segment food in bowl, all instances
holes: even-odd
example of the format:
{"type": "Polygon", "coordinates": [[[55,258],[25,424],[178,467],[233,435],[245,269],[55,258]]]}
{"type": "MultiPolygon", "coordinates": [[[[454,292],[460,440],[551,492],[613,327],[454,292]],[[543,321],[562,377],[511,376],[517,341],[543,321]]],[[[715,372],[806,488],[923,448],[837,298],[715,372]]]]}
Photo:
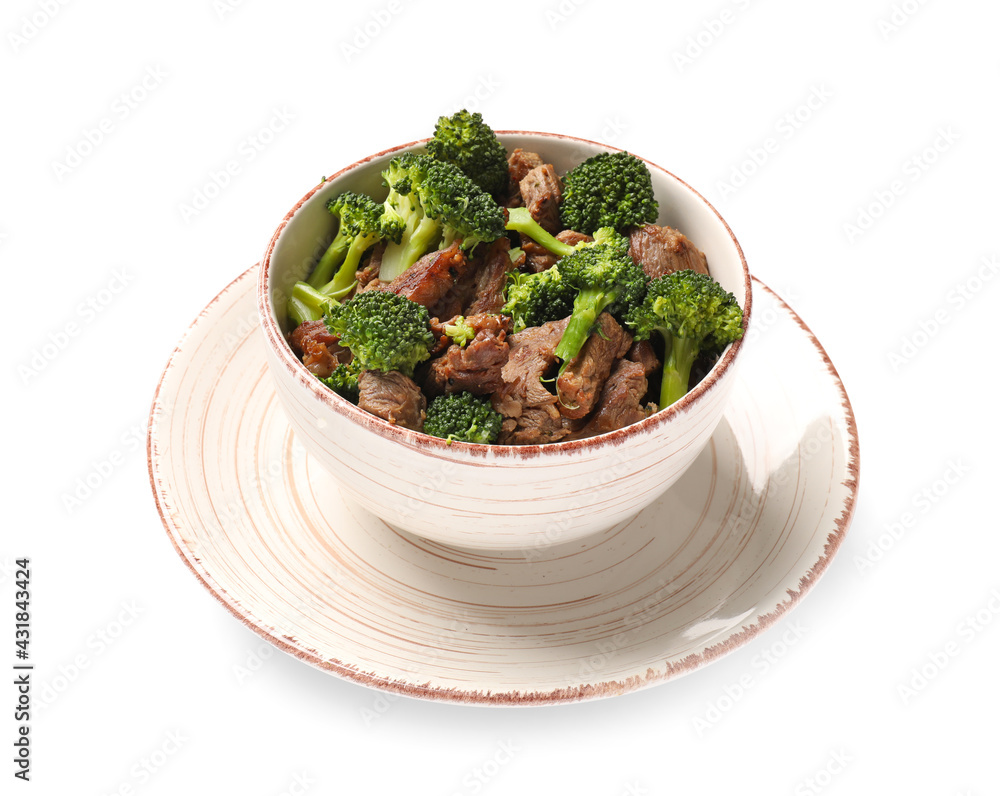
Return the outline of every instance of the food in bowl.
{"type": "MultiPolygon", "coordinates": [[[[485,444],[431,436],[375,415],[325,386],[289,345],[288,337],[299,324],[289,313],[289,299],[308,279],[338,231],[327,204],[348,191],[374,198],[388,195],[381,174],[399,154],[427,152],[428,141],[407,142],[343,166],[309,190],[290,209],[271,236],[259,269],[257,304],[269,374],[296,444],[301,444],[325,475],[303,499],[322,501],[333,517],[340,511],[366,510],[372,518],[435,543],[533,557],[553,545],[572,542],[627,521],[652,503],[687,471],[709,442],[725,412],[742,363],[745,335],[726,348],[704,376],[695,369],[689,390],[679,401],[626,426],[592,436],[535,444],[485,444]]],[[[672,173],[646,160],[659,208],[655,225],[683,231],[710,263],[712,278],[734,295],[743,312],[743,333],[752,325],[752,279],[738,242],[723,218],[700,194],[672,173]]],[[[558,133],[498,131],[496,135],[506,152],[542,153],[561,176],[595,155],[618,151],[606,145],[558,133]]],[[[457,321],[452,332],[459,340],[470,331],[457,321]]],[[[318,362],[337,347],[331,342],[315,355],[318,362]]],[[[556,335],[559,321],[536,334],[556,335]]],[[[537,388],[551,398],[548,385],[535,381],[537,388]]],[[[496,283],[509,293],[508,279],[496,283]]]]}
{"type": "Polygon", "coordinates": [[[287,338],[306,368],[329,390],[388,423],[456,442],[505,445],[536,445],[583,439],[630,426],[675,403],[710,370],[724,349],[743,335],[743,312],[735,297],[712,278],[706,256],[679,230],[657,223],[659,208],[647,163],[625,151],[597,153],[562,173],[540,152],[506,148],[479,115],[463,111],[440,119],[425,148],[395,154],[381,172],[383,191],[377,196],[346,189],[325,202],[337,230],[306,278],[293,284],[286,309],[294,325],[287,338]]]}

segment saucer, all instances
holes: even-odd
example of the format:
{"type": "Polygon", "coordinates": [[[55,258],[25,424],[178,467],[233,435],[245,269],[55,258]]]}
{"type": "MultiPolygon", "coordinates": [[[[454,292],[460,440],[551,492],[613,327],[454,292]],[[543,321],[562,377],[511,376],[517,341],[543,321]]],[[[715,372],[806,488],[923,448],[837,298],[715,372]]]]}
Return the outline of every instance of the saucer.
{"type": "Polygon", "coordinates": [[[842,543],[856,504],[859,468],[857,427],[845,389],[820,343],[793,311],[759,280],[754,280],[754,318],[729,406],[711,442],[677,484],[633,519],[573,543],[514,552],[458,549],[395,530],[356,504],[303,449],[287,424],[267,371],[254,299],[257,265],[226,287],[196,319],[170,358],[156,392],[149,424],[148,453],[151,485],[165,528],[179,555],[208,590],[241,621],[275,646],[318,668],[375,688],[430,699],[494,705],[559,703],[616,695],[668,681],[721,658],[776,622],[814,586],[842,543]]]}

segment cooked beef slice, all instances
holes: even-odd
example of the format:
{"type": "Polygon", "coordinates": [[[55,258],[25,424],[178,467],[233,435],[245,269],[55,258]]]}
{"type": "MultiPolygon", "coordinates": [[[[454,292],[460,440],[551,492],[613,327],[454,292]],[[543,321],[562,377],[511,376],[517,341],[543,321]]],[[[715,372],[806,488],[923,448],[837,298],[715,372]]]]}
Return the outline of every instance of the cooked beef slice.
{"type": "Polygon", "coordinates": [[[635,341],[626,354],[626,358],[632,361],[640,364],[643,368],[643,374],[648,377],[662,366],[650,340],[641,340],[635,341]]]}
{"type": "Polygon", "coordinates": [[[540,379],[549,376],[558,361],[553,352],[562,336],[568,322],[567,318],[523,330],[509,337],[509,356],[501,371],[502,385],[492,393],[492,407],[504,416],[499,443],[504,444],[534,444],[555,441],[564,437],[573,430],[566,425],[556,406],[557,400],[540,379]]]}
{"type": "MultiPolygon", "coordinates": [[[[526,236],[521,235],[522,248],[527,258],[527,269],[535,273],[546,270],[556,263],[558,259],[557,255],[552,254],[546,249],[526,236]]],[[[593,240],[591,236],[571,230],[563,230],[555,236],[557,240],[572,246],[576,245],[581,242],[593,240]]]]}
{"type": "MultiPolygon", "coordinates": [[[[475,281],[472,300],[464,306],[466,315],[498,313],[505,303],[503,293],[507,282],[508,274],[514,266],[510,258],[510,243],[508,237],[502,237],[488,245],[479,246],[473,260],[475,264],[475,281]]],[[[439,317],[448,317],[442,312],[439,317]]]]}
{"type": "Polygon", "coordinates": [[[605,312],[598,317],[597,327],[584,344],[577,357],[570,361],[556,383],[559,398],[558,409],[565,416],[571,419],[583,418],[592,411],[600,395],[601,389],[615,362],[627,352],[632,343],[631,335],[623,329],[611,315],[605,312]]]}
{"type": "Polygon", "coordinates": [[[427,307],[433,306],[449,292],[467,268],[469,262],[456,241],[449,248],[428,253],[388,284],[386,289],[403,296],[427,307]]]}
{"type": "Polygon", "coordinates": [[[583,421],[570,419],[563,416],[552,406],[543,407],[525,407],[521,415],[516,418],[504,418],[497,442],[504,445],[524,445],[543,444],[560,441],[579,431],[583,421]]]}
{"type": "Polygon", "coordinates": [[[560,218],[559,207],[562,200],[562,181],[552,164],[544,164],[531,170],[520,182],[520,192],[526,207],[534,220],[547,231],[554,235],[562,229],[560,218]]]}
{"type": "Polygon", "coordinates": [[[628,359],[621,359],[616,362],[602,388],[596,409],[578,436],[585,437],[605,433],[622,428],[645,418],[649,412],[640,404],[648,389],[648,383],[642,364],[628,359]]]}
{"type": "Polygon", "coordinates": [[[398,371],[362,371],[359,380],[358,407],[393,424],[419,431],[422,430],[426,411],[426,399],[414,381],[398,371]]]}
{"type": "Polygon", "coordinates": [[[483,328],[464,347],[453,344],[439,357],[431,361],[424,383],[424,390],[429,395],[465,391],[479,395],[492,393],[504,384],[501,373],[509,355],[509,345],[506,340],[506,331],[483,328]]]}
{"type": "Polygon", "coordinates": [[[708,273],[706,256],[692,244],[685,235],[670,227],[649,224],[633,229],[630,233],[630,254],[635,262],[640,265],[651,279],[680,270],[692,270],[704,274],[708,273]]]}
{"type": "Polygon", "coordinates": [[[350,351],[339,344],[339,338],[331,334],[322,320],[306,321],[294,329],[290,335],[290,341],[295,351],[300,355],[306,368],[316,376],[328,377],[339,363],[351,361],[352,356],[350,351]]]}
{"type": "Polygon", "coordinates": [[[510,181],[510,188],[506,206],[511,207],[523,206],[524,203],[520,192],[520,181],[533,169],[545,163],[537,153],[527,152],[520,148],[516,148],[508,158],[508,170],[510,181]]]}

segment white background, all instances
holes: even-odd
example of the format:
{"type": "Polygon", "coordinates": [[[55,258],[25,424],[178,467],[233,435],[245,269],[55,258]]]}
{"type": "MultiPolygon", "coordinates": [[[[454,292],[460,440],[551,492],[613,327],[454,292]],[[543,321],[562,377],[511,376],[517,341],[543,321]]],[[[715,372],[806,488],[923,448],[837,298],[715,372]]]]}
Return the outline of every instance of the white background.
{"type": "Polygon", "coordinates": [[[8,0],[0,14],[3,125],[0,152],[0,250],[4,279],[4,451],[0,659],[13,665],[13,559],[32,559],[33,765],[30,785],[13,779],[14,686],[0,688],[0,791],[46,794],[520,794],[825,793],[988,794],[1000,792],[996,756],[1000,638],[995,393],[997,271],[999,7],[984,0],[814,3],[769,0],[644,4],[577,1],[475,3],[372,0],[350,3],[186,0],[168,4],[8,0]],[[260,257],[278,220],[317,179],[362,156],[430,134],[437,116],[463,106],[482,112],[494,128],[565,132],[630,149],[666,167],[704,193],[732,225],[755,274],[790,302],[823,343],[845,382],[861,427],[861,492],[854,523],[837,558],[813,591],[780,623],[721,661],[673,682],[611,700],[533,709],[491,709],[386,698],[275,652],[223,609],[182,564],[161,526],[148,483],[144,428],[155,385],[172,348],[205,303],[260,257]],[[82,479],[105,474],[85,500],[71,500],[82,479]]]}

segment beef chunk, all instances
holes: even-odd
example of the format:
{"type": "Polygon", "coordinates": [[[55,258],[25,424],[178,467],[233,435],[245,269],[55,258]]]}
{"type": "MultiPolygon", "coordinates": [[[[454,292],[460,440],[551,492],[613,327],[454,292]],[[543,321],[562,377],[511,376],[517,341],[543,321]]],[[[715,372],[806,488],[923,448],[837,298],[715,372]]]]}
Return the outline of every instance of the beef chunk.
{"type": "Polygon", "coordinates": [[[616,362],[601,391],[596,410],[579,434],[580,437],[593,436],[622,428],[645,418],[650,413],[640,404],[648,389],[648,382],[641,363],[626,359],[621,359],[616,362]]]}
{"type": "Polygon", "coordinates": [[[506,337],[509,332],[511,320],[508,316],[492,315],[466,316],[466,322],[476,330],[476,335],[466,346],[452,345],[439,357],[431,361],[424,384],[425,393],[432,395],[465,391],[479,395],[489,394],[503,385],[502,370],[508,359],[509,347],[506,337]]]}
{"type": "Polygon", "coordinates": [[[371,252],[367,262],[357,273],[357,292],[361,291],[373,284],[377,286],[379,283],[378,279],[383,255],[385,250],[386,242],[380,241],[371,247],[370,252],[371,252]]]}
{"type": "Polygon", "coordinates": [[[358,407],[393,424],[419,431],[422,430],[426,411],[426,399],[415,382],[400,372],[394,371],[363,371],[359,378],[359,392],[358,407]]]}
{"type": "Polygon", "coordinates": [[[523,330],[509,337],[509,357],[501,371],[502,384],[492,395],[492,407],[504,416],[499,444],[537,444],[560,440],[573,431],[556,408],[557,397],[546,388],[541,379],[548,376],[557,363],[554,351],[568,323],[568,318],[523,330]]]}
{"type": "Polygon", "coordinates": [[[605,312],[600,315],[597,322],[598,329],[587,339],[576,358],[569,362],[565,370],[557,379],[557,390],[560,400],[557,408],[565,416],[571,419],[579,419],[590,413],[598,400],[602,387],[616,360],[625,355],[632,343],[632,337],[614,319],[611,315],[605,312]]]}
{"type": "MultiPolygon", "coordinates": [[[[522,248],[527,258],[527,267],[529,271],[536,273],[546,270],[556,263],[558,259],[557,255],[552,254],[546,249],[526,236],[521,235],[522,248]]],[[[569,245],[574,246],[581,242],[594,240],[591,236],[571,230],[564,230],[555,235],[556,239],[569,245]]]]}
{"type": "Polygon", "coordinates": [[[554,235],[562,229],[559,211],[559,206],[562,200],[562,183],[560,177],[551,164],[544,164],[531,170],[520,182],[520,191],[525,205],[534,220],[547,231],[554,235]]]}
{"type": "Polygon", "coordinates": [[[626,354],[626,358],[641,365],[643,369],[643,374],[647,377],[659,369],[661,364],[650,341],[648,340],[641,340],[633,343],[633,344],[626,354]]]}
{"type": "Polygon", "coordinates": [[[508,169],[510,181],[510,193],[505,204],[509,207],[518,207],[524,204],[520,191],[520,181],[533,169],[545,163],[538,154],[526,151],[517,147],[510,155],[508,159],[508,169]]]}
{"type": "MultiPolygon", "coordinates": [[[[507,280],[508,274],[513,268],[509,253],[510,249],[509,239],[504,236],[486,246],[478,247],[473,263],[477,263],[475,274],[474,296],[465,309],[465,315],[498,313],[505,303],[503,293],[507,280]]],[[[439,317],[450,317],[442,313],[439,317]]]]}
{"type": "Polygon", "coordinates": [[[507,445],[520,445],[543,444],[560,441],[580,432],[583,421],[566,418],[550,405],[542,407],[525,407],[517,418],[504,418],[497,443],[507,445]]]}
{"type": "Polygon", "coordinates": [[[339,344],[339,339],[331,334],[322,320],[302,322],[291,334],[289,338],[294,350],[299,354],[306,368],[318,377],[330,376],[337,364],[349,362],[353,356],[349,350],[339,344]]]}
{"type": "Polygon", "coordinates": [[[680,270],[691,270],[708,275],[706,256],[681,233],[674,229],[653,224],[648,224],[632,230],[630,234],[630,254],[635,262],[640,265],[651,279],[680,270]]]}
{"type": "Polygon", "coordinates": [[[387,285],[386,289],[408,298],[427,307],[433,306],[445,296],[468,267],[468,261],[456,242],[446,249],[432,252],[424,256],[387,285]]]}

